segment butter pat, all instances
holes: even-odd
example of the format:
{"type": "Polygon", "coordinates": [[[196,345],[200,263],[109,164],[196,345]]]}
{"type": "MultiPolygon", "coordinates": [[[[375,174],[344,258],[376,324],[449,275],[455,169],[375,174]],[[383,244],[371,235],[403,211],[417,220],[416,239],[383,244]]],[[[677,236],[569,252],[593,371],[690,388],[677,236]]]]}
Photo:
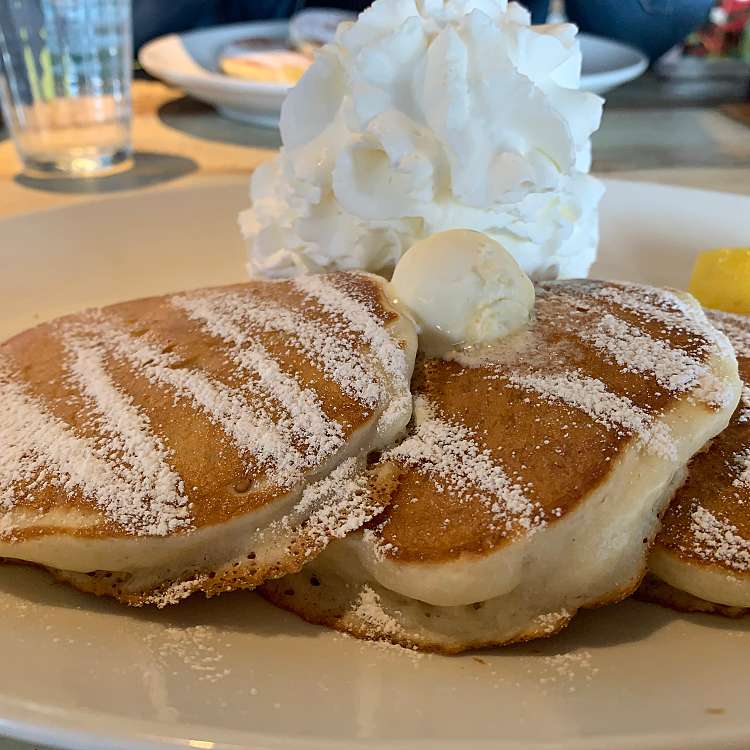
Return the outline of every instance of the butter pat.
{"type": "Polygon", "coordinates": [[[468,230],[449,230],[428,237],[417,242],[408,249],[396,266],[391,283],[397,297],[396,301],[410,310],[420,328],[420,347],[427,355],[438,356],[459,345],[473,346],[490,343],[527,325],[534,306],[535,296],[533,284],[514,259],[499,243],[479,232],[468,230]]]}

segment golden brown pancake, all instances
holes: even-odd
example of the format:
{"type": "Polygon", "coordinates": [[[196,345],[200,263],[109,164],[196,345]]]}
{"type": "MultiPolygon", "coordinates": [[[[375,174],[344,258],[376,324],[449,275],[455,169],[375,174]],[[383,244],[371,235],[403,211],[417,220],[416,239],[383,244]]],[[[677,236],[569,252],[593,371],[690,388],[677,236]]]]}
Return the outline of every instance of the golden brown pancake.
{"type": "Polygon", "coordinates": [[[366,638],[384,639],[410,647],[447,652],[526,640],[557,632],[579,609],[614,602],[630,594],[640,582],[660,516],[681,480],[690,457],[726,426],[741,391],[734,355],[725,337],[708,324],[698,304],[689,296],[642,286],[568,280],[538,287],[535,317],[528,329],[478,353],[457,352],[445,358],[418,361],[412,383],[415,400],[414,418],[407,438],[382,454],[379,466],[392,466],[398,478],[386,510],[362,531],[335,543],[298,574],[265,584],[262,593],[274,602],[308,619],[366,638]]]}
{"type": "Polygon", "coordinates": [[[684,610],[690,600],[694,609],[736,616],[750,609],[750,317],[708,310],[708,318],[726,334],[736,351],[740,375],[744,383],[742,398],[727,429],[713,441],[708,450],[692,459],[686,482],[677,492],[664,518],[663,528],[658,537],[649,562],[651,572],[669,586],[648,585],[639,592],[642,597],[684,610]],[[684,593],[680,597],[669,587],[684,593]]]}
{"type": "Polygon", "coordinates": [[[375,487],[363,474],[366,454],[392,441],[403,429],[412,413],[409,383],[416,345],[414,325],[389,302],[386,283],[368,274],[342,273],[277,282],[263,281],[135,301],[61,318],[21,334],[0,346],[0,557],[40,564],[80,589],[111,595],[129,604],[170,603],[201,589],[209,594],[257,584],[297,569],[335,537],[354,530],[384,507],[379,484],[388,479],[388,469],[376,473],[375,487]]]}

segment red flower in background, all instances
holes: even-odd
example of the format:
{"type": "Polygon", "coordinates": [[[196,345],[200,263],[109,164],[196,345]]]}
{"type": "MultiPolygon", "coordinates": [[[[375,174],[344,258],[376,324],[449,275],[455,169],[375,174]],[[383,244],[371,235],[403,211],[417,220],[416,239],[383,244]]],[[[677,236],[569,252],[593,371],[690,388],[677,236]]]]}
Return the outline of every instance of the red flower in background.
{"type": "Polygon", "coordinates": [[[720,0],[712,10],[707,23],[688,38],[685,47],[687,54],[703,56],[723,56],[740,54],[745,40],[750,34],[750,0],[720,0]]]}

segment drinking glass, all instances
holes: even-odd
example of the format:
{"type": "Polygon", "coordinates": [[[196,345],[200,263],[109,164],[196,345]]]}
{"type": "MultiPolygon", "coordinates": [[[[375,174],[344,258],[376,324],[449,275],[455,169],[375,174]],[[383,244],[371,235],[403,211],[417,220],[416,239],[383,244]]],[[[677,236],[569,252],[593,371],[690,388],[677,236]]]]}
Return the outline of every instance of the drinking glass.
{"type": "Polygon", "coordinates": [[[0,0],[0,101],[4,117],[27,172],[77,176],[93,176],[127,163],[131,155],[131,114],[132,40],[130,0],[0,0]]]}

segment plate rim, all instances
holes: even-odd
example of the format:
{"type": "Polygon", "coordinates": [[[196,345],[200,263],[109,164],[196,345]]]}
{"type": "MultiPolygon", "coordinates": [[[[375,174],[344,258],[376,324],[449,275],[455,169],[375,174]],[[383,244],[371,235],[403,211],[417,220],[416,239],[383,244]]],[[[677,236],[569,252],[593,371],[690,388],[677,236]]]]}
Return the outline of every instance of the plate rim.
{"type": "MultiPolygon", "coordinates": [[[[208,94],[245,94],[279,100],[279,106],[292,87],[288,84],[262,83],[236,78],[204,68],[198,61],[193,60],[203,71],[200,75],[180,72],[160,61],[159,54],[168,45],[201,38],[217,32],[236,32],[237,36],[267,33],[280,34],[289,28],[289,20],[268,20],[216,25],[202,29],[167,34],[154,38],[142,46],[138,54],[138,61],[149,74],[187,90],[192,88],[201,89],[208,94]]],[[[646,55],[633,46],[619,41],[580,31],[578,37],[580,41],[591,40],[615,50],[625,51],[633,57],[633,62],[627,65],[596,73],[581,73],[581,88],[598,91],[608,90],[634,79],[643,74],[650,64],[646,55]]]]}
{"type": "Polygon", "coordinates": [[[138,61],[147,72],[154,77],[173,82],[183,88],[198,86],[212,93],[245,93],[270,97],[284,97],[292,87],[286,84],[262,83],[236,78],[204,68],[199,62],[193,59],[203,72],[199,75],[180,72],[159,62],[158,56],[161,50],[170,44],[177,42],[182,43],[182,39],[199,39],[215,32],[235,30],[238,35],[246,33],[251,35],[255,32],[279,33],[289,28],[288,21],[258,21],[216,25],[211,27],[184,32],[169,33],[152,39],[141,47],[138,53],[138,61]]]}
{"type": "Polygon", "coordinates": [[[582,43],[586,39],[605,45],[611,48],[626,51],[633,56],[633,62],[628,65],[597,73],[581,74],[581,87],[585,82],[586,88],[600,90],[604,88],[610,89],[640,77],[649,68],[649,61],[646,55],[634,46],[612,39],[584,32],[579,32],[579,39],[582,43]]]}

